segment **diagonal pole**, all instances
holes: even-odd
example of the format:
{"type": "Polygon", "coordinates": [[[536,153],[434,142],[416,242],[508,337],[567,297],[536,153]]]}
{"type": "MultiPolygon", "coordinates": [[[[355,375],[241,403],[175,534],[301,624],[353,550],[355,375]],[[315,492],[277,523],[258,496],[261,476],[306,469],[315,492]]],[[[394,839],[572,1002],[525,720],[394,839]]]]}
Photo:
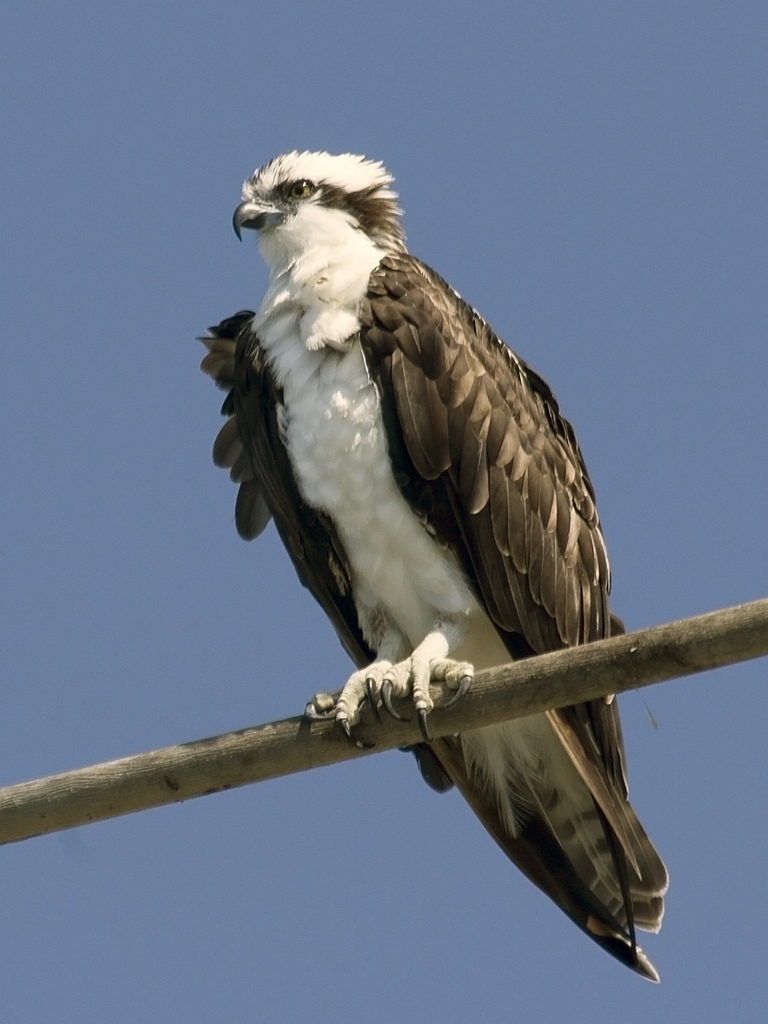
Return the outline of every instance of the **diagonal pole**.
{"type": "MultiPolygon", "coordinates": [[[[420,742],[417,722],[377,721],[366,707],[353,744],[333,722],[314,722],[297,717],[149,752],[0,789],[0,845],[187,799],[420,742]]],[[[468,695],[450,711],[436,708],[429,718],[430,734],[435,738],[731,664],[768,655],[768,598],[479,672],[468,695]]],[[[445,696],[437,686],[433,691],[438,703],[445,696]]]]}

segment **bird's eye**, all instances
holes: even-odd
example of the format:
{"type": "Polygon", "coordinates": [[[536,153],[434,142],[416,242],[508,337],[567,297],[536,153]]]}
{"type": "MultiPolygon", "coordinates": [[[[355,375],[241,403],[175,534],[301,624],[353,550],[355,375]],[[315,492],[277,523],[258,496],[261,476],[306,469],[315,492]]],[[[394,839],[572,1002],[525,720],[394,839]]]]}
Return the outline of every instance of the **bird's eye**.
{"type": "Polygon", "coordinates": [[[288,191],[289,198],[296,200],[304,199],[310,196],[315,190],[315,185],[310,181],[306,179],[301,179],[290,184],[288,191]]]}

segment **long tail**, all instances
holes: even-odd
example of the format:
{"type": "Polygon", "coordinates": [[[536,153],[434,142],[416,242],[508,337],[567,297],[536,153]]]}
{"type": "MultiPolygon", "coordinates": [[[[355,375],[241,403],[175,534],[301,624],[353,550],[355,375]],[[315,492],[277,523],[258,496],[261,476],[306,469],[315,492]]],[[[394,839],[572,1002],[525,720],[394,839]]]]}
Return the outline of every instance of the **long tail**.
{"type": "Polygon", "coordinates": [[[668,884],[667,872],[627,799],[607,782],[597,800],[546,715],[541,715],[432,742],[432,749],[443,768],[508,857],[592,939],[626,965],[651,981],[660,980],[654,967],[636,943],[635,928],[657,932],[663,916],[663,896],[668,884]]]}

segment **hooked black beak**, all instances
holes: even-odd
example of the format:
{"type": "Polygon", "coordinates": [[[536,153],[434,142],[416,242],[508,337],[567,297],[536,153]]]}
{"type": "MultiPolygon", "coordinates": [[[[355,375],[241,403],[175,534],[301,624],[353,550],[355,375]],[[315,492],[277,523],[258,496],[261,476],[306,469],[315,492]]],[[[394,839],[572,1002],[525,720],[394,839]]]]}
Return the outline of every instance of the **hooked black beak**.
{"type": "Polygon", "coordinates": [[[262,230],[264,228],[277,225],[284,217],[283,213],[273,208],[262,206],[252,201],[245,201],[236,208],[233,217],[233,227],[238,238],[242,241],[242,229],[262,230]]]}

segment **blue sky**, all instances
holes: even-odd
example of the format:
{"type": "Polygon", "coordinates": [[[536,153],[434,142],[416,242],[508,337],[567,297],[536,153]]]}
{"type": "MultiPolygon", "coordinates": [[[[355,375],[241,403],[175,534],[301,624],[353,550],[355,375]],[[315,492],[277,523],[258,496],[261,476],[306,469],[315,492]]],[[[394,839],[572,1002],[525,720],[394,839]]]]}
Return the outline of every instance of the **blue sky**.
{"type": "MultiPolygon", "coordinates": [[[[632,629],[766,596],[768,493],[766,382],[767,7],[759,2],[402,3],[29,3],[5,11],[0,68],[3,352],[0,465],[0,781],[9,783],[297,713],[315,690],[340,686],[350,668],[329,626],[297,581],[273,530],[248,546],[233,531],[234,485],[209,461],[221,397],[198,371],[204,327],[259,301],[267,279],[250,236],[239,246],[230,226],[242,179],[271,156],[291,148],[366,152],[396,173],[411,250],[443,274],[551,384],[577,431],[596,489],[614,571],[614,607],[632,629]]],[[[642,982],[595,947],[507,863],[457,796],[437,797],[422,784],[410,759],[396,752],[1,849],[0,977],[8,1021],[407,1021],[762,1021],[766,999],[768,799],[765,661],[629,694],[622,702],[633,802],[671,869],[672,883],[663,931],[643,944],[663,976],[660,988],[642,982]]]]}

